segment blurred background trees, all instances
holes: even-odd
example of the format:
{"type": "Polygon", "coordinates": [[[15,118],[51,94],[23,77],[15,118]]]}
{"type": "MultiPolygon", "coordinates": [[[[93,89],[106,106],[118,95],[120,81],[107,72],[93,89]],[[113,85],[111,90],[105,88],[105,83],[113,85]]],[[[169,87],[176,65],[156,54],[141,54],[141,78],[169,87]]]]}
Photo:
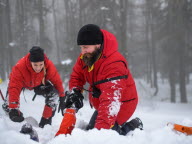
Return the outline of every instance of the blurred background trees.
{"type": "Polygon", "coordinates": [[[180,102],[188,102],[186,88],[190,81],[190,75],[192,72],[192,11],[192,0],[106,0],[102,1],[94,0],[56,0],[0,0],[0,78],[7,79],[13,65],[22,57],[26,54],[33,45],[38,45],[45,49],[48,56],[56,65],[64,81],[68,78],[72,68],[80,51],[76,43],[77,34],[80,28],[86,24],[91,23],[99,25],[102,29],[106,29],[116,35],[119,43],[119,49],[129,62],[129,66],[135,78],[143,79],[155,89],[153,96],[158,95],[159,89],[159,81],[168,80],[170,87],[170,102],[176,102],[176,86],[179,85],[180,97],[180,102]],[[67,64],[67,60],[72,62],[67,64]]]}

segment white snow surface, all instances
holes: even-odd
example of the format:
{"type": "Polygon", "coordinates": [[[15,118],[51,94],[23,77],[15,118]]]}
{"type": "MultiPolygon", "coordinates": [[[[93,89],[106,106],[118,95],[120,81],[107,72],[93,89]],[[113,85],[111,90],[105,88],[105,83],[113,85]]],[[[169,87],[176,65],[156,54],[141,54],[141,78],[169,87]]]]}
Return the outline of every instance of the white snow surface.
{"type": "MultiPolygon", "coordinates": [[[[121,136],[114,131],[110,130],[99,130],[95,129],[88,131],[84,130],[89,121],[94,109],[91,109],[88,102],[85,102],[84,107],[76,114],[77,118],[76,125],[71,135],[59,135],[58,137],[54,137],[54,136],[59,128],[62,118],[61,113],[56,113],[55,117],[53,118],[52,125],[46,125],[43,129],[38,127],[32,127],[37,131],[40,140],[39,144],[105,144],[115,144],[119,143],[124,144],[192,144],[192,136],[187,136],[184,134],[173,131],[170,127],[166,126],[168,122],[174,123],[181,124],[192,127],[192,102],[186,104],[176,103],[174,104],[167,101],[166,102],[164,98],[167,93],[167,90],[162,88],[165,84],[160,86],[160,95],[157,96],[163,98],[154,98],[149,95],[150,91],[142,81],[137,80],[137,87],[139,95],[140,100],[137,108],[134,114],[131,118],[139,117],[143,121],[144,127],[144,131],[138,130],[138,129],[130,133],[125,136],[121,136]],[[141,84],[142,82],[144,86],[141,84]]],[[[22,126],[26,122],[18,123],[12,122],[5,114],[1,107],[0,110],[0,144],[38,144],[30,139],[28,135],[24,135],[19,132],[22,126]]],[[[33,91],[25,90],[24,96],[22,92],[20,98],[21,104],[20,109],[23,113],[25,117],[32,116],[39,122],[43,111],[44,103],[44,98],[40,96],[36,97],[35,101],[32,101],[33,95],[34,95],[33,91]],[[23,99],[25,94],[26,101],[23,99]]],[[[7,82],[2,83],[4,84],[0,84],[0,88],[5,96],[7,86],[7,82]]],[[[4,102],[0,99],[0,106],[4,102]]],[[[189,97],[191,97],[191,93],[188,93],[189,97]]]]}

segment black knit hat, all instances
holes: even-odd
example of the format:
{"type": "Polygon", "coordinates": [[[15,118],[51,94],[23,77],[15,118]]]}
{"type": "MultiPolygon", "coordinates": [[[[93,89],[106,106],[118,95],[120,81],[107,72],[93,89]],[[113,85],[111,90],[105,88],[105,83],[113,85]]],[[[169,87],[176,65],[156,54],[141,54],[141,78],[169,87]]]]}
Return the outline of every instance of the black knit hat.
{"type": "Polygon", "coordinates": [[[29,53],[30,51],[30,57],[29,58],[31,62],[37,62],[44,61],[44,50],[41,48],[37,46],[33,46],[30,50],[29,53]]]}
{"type": "Polygon", "coordinates": [[[79,32],[77,38],[77,45],[91,45],[102,44],[103,42],[103,35],[99,27],[99,26],[92,24],[88,24],[84,26],[79,30],[79,32]]]}

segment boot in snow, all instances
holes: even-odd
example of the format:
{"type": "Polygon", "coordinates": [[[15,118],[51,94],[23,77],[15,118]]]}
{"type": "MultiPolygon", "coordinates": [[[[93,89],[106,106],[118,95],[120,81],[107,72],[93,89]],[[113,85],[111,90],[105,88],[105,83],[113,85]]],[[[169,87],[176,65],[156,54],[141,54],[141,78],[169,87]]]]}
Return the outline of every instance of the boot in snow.
{"type": "MultiPolygon", "coordinates": [[[[137,117],[131,120],[131,121],[126,123],[125,125],[129,127],[130,127],[131,130],[135,130],[135,128],[140,128],[138,129],[143,130],[143,125],[142,121],[138,118],[137,117]]],[[[123,127],[124,127],[124,126],[123,125],[123,127]]]]}

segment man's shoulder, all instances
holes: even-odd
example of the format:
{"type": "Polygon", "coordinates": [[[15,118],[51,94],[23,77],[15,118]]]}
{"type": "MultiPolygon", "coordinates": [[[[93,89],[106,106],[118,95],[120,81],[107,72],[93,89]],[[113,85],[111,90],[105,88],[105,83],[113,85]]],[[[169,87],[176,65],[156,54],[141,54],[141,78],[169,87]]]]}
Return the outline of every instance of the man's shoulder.
{"type": "Polygon", "coordinates": [[[104,62],[104,64],[108,64],[106,65],[111,64],[118,62],[122,62],[126,64],[127,64],[127,61],[124,57],[120,52],[117,51],[115,52],[109,56],[108,56],[104,62]]]}
{"type": "Polygon", "coordinates": [[[115,52],[110,56],[115,57],[118,59],[122,59],[126,61],[124,56],[118,51],[115,52]]]}

